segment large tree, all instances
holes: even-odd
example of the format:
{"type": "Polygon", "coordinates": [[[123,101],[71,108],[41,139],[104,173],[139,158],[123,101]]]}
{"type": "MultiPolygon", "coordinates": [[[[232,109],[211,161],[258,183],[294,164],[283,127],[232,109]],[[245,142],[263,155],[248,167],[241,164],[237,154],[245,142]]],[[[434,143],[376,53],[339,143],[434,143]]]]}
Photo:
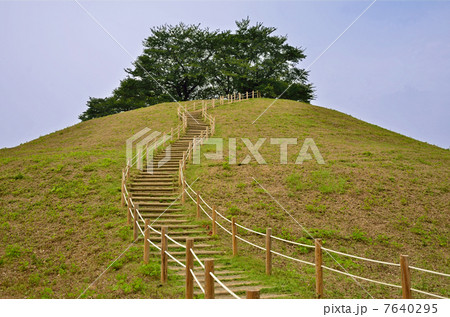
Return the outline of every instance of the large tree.
{"type": "Polygon", "coordinates": [[[255,90],[261,91],[263,96],[276,97],[283,93],[284,98],[308,102],[314,98],[314,89],[307,81],[308,73],[296,66],[305,57],[303,49],[287,45],[287,36],[275,36],[276,27],[265,27],[261,22],[251,27],[249,18],[236,22],[237,29],[233,32],[229,30],[222,31],[203,29],[198,25],[188,25],[181,23],[175,26],[165,25],[151,29],[151,35],[143,41],[143,54],[138,57],[131,68],[125,69],[127,76],[113,92],[111,97],[103,98],[90,98],[87,104],[88,108],[79,118],[84,120],[147,106],[170,100],[190,100],[200,98],[210,98],[225,94],[255,90]]]}

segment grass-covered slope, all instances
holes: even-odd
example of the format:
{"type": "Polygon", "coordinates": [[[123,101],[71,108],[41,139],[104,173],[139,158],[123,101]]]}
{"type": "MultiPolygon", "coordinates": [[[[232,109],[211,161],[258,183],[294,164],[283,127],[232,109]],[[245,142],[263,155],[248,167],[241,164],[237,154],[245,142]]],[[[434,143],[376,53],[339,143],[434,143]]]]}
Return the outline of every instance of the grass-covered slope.
{"type": "MultiPolygon", "coordinates": [[[[237,221],[257,231],[265,232],[265,227],[272,227],[275,235],[300,242],[311,243],[310,236],[253,180],[255,179],[276,199],[316,238],[322,238],[326,247],[358,255],[398,263],[400,254],[408,254],[412,265],[448,273],[449,201],[450,151],[406,137],[333,110],[286,100],[279,100],[253,124],[252,123],[274,100],[260,99],[221,106],[209,112],[216,117],[216,137],[224,137],[224,159],[220,161],[202,159],[202,165],[189,167],[189,180],[199,177],[195,185],[210,203],[230,217],[236,215],[237,221]],[[228,138],[237,138],[237,163],[242,162],[248,151],[241,138],[249,138],[254,145],[259,138],[267,138],[259,151],[268,164],[259,165],[253,158],[249,165],[228,164],[228,138]],[[294,164],[305,138],[313,138],[326,163],[321,166],[314,160],[298,165],[294,164]],[[270,145],[270,138],[298,138],[298,145],[288,145],[288,164],[280,164],[280,145],[270,145]]],[[[398,268],[386,268],[336,256],[339,261],[352,273],[400,284],[398,268]]],[[[365,291],[348,278],[343,280],[332,273],[325,272],[326,295],[332,297],[367,297],[365,291]]],[[[413,287],[448,296],[449,279],[413,272],[413,287]]],[[[363,281],[363,285],[375,296],[398,296],[398,292],[389,288],[375,287],[363,281]]],[[[306,260],[313,260],[313,252],[303,248],[285,250],[306,260]]],[[[326,263],[341,270],[332,259],[325,255],[326,263]]],[[[314,269],[304,268],[304,273],[313,276],[314,269]]],[[[213,153],[215,146],[207,146],[203,149],[213,153]]],[[[290,265],[288,261],[281,261],[280,266],[290,265]]]]}
{"type": "MultiPolygon", "coordinates": [[[[227,156],[227,137],[237,137],[237,162],[241,162],[248,152],[240,138],[249,138],[254,144],[259,137],[268,138],[260,151],[267,164],[229,165],[226,157],[220,161],[202,159],[202,166],[188,165],[189,180],[199,177],[194,187],[200,190],[205,198],[228,216],[235,215],[239,222],[259,231],[272,226],[275,235],[308,243],[310,239],[292,219],[254,182],[253,177],[259,182],[315,237],[323,238],[325,246],[359,255],[397,262],[400,254],[409,254],[411,264],[440,271],[448,271],[449,195],[449,151],[417,141],[355,119],[336,111],[290,101],[278,100],[255,124],[251,123],[274,100],[258,99],[218,107],[209,111],[216,117],[216,137],[225,137],[225,156],[227,156]],[[313,138],[326,162],[324,166],[310,160],[300,165],[293,164],[306,137],[313,138]],[[270,138],[299,138],[299,144],[288,148],[288,165],[279,165],[279,145],[270,145],[270,138]]],[[[125,161],[125,140],[145,127],[164,132],[177,125],[176,104],[163,104],[81,123],[12,149],[0,149],[0,298],[45,297],[65,298],[76,297],[107,268],[113,259],[127,248],[132,239],[131,231],[126,225],[125,210],[120,207],[120,180],[125,161]]],[[[167,297],[183,297],[183,289],[177,281],[158,288],[158,264],[141,265],[142,245],[133,247],[99,279],[86,295],[92,297],[167,297]]],[[[297,296],[312,297],[314,292],[314,268],[293,266],[288,262],[276,259],[274,263],[278,271],[290,272],[291,268],[301,272],[270,278],[272,282],[279,280],[281,293],[291,289],[297,296]],[[287,275],[300,278],[287,279],[287,275]]],[[[363,290],[351,280],[325,273],[325,291],[327,297],[367,297],[363,290]]],[[[361,262],[336,257],[351,272],[398,284],[398,269],[384,270],[378,266],[365,267],[361,262]]],[[[413,273],[413,286],[448,296],[448,280],[413,273]]],[[[239,244],[241,258],[236,259],[236,264],[246,263],[251,275],[257,276],[264,267],[256,260],[246,261],[245,255],[262,255],[239,244]]],[[[305,249],[285,248],[279,250],[311,261],[313,253],[305,249]]],[[[375,296],[398,296],[398,292],[363,284],[375,296]]],[[[333,261],[325,257],[325,263],[333,266],[333,261]]],[[[229,249],[229,237],[223,241],[229,249]]]]}
{"type": "MultiPolygon", "coordinates": [[[[121,170],[125,165],[125,140],[145,127],[160,131],[166,131],[178,124],[175,104],[162,104],[155,106],[84,122],[11,149],[0,149],[0,298],[47,297],[76,297],[110,264],[111,260],[121,253],[133,239],[126,225],[125,209],[120,208],[120,192],[121,170]]],[[[104,275],[89,293],[99,297],[115,297],[138,296],[159,297],[158,290],[151,287],[151,268],[127,267],[126,262],[139,263],[141,255],[140,249],[132,249],[123,259],[114,265],[112,273],[104,275]],[[121,265],[125,267],[115,272],[121,265]]]]}

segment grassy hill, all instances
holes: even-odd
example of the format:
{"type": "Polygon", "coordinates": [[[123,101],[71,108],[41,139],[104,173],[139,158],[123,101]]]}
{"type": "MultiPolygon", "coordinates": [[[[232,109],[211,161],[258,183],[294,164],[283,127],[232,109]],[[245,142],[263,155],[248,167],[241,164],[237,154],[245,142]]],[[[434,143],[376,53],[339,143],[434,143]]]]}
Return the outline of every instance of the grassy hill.
{"type": "MultiPolygon", "coordinates": [[[[160,131],[167,131],[167,127],[178,125],[175,104],[161,104],[155,106],[84,122],[11,149],[0,150],[0,233],[1,240],[0,255],[0,294],[1,298],[18,297],[29,297],[76,298],[129,244],[132,240],[132,233],[126,225],[126,212],[120,205],[120,194],[121,172],[125,165],[125,140],[145,127],[160,131]]],[[[125,264],[141,257],[140,248],[132,248],[125,258],[113,268],[113,274],[105,275],[88,295],[94,292],[97,297],[115,297],[138,296],[124,287],[126,279],[136,289],[144,289],[143,285],[150,286],[154,279],[150,278],[148,268],[129,266],[122,269],[118,277],[115,271],[125,264]],[[149,274],[138,274],[142,270],[149,274]]],[[[159,290],[146,287],[146,296],[153,297],[163,296],[159,290]]]]}
{"type": "MultiPolygon", "coordinates": [[[[237,138],[237,162],[241,162],[248,152],[240,138],[249,138],[254,144],[259,137],[268,137],[260,152],[268,164],[258,166],[253,159],[249,165],[228,165],[226,156],[221,162],[203,159],[201,166],[188,165],[189,180],[199,177],[194,187],[228,216],[236,216],[239,222],[259,231],[272,226],[275,235],[309,243],[309,238],[301,229],[254,180],[262,185],[315,237],[321,237],[326,247],[372,258],[397,262],[400,254],[408,254],[412,265],[448,272],[449,188],[450,155],[449,151],[414,140],[353,118],[336,111],[291,101],[279,100],[255,124],[251,123],[273,100],[257,99],[219,107],[210,111],[216,118],[216,136],[225,138],[225,156],[228,138],[237,138]],[[293,164],[306,137],[313,138],[326,162],[324,166],[310,160],[300,165],[293,164]],[[299,144],[289,146],[287,165],[279,165],[279,145],[269,145],[269,138],[299,138],[299,144]]],[[[165,131],[177,125],[176,104],[168,103],[84,122],[12,149],[0,149],[0,272],[0,297],[77,297],[129,244],[132,238],[131,231],[126,225],[125,210],[120,207],[120,179],[125,160],[125,140],[143,128],[165,131]]],[[[120,261],[101,277],[86,295],[97,297],[181,297],[180,283],[158,288],[157,265],[141,265],[141,245],[131,248],[120,261]]],[[[364,292],[350,280],[326,273],[325,288],[327,297],[364,297],[364,292]]],[[[376,266],[368,268],[357,262],[338,258],[353,273],[368,273],[373,277],[398,284],[397,268],[387,272],[376,266]]],[[[447,280],[413,273],[413,286],[449,296],[447,280]]],[[[281,268],[291,268],[312,277],[311,268],[298,267],[277,259],[274,264],[281,268]]],[[[393,296],[398,293],[364,284],[376,296],[393,296]]],[[[289,248],[285,251],[310,260],[312,253],[302,249],[289,248]]],[[[263,255],[240,246],[241,254],[255,254],[255,264],[263,255]]],[[[325,258],[326,263],[334,262],[325,258]]]]}
{"type": "MultiPolygon", "coordinates": [[[[288,239],[312,244],[311,238],[264,190],[259,183],[315,238],[322,238],[325,247],[361,256],[398,263],[400,254],[410,255],[410,265],[448,273],[449,201],[450,152],[367,123],[333,110],[286,100],[278,100],[256,123],[251,124],[274,100],[258,99],[219,107],[209,111],[216,119],[216,137],[224,137],[224,160],[220,162],[202,159],[202,165],[188,167],[190,181],[199,177],[194,187],[202,193],[208,201],[229,217],[236,216],[237,221],[256,231],[265,232],[265,227],[272,227],[275,235],[288,239]],[[294,164],[305,138],[313,138],[326,163],[322,166],[313,159],[300,165],[294,164]],[[259,151],[267,163],[259,166],[254,158],[248,165],[240,164],[249,152],[241,138],[249,138],[254,145],[259,138],[267,138],[259,151]],[[298,138],[298,144],[288,146],[288,164],[280,164],[280,145],[270,145],[270,138],[298,138]],[[237,165],[228,164],[228,138],[236,138],[237,165]]],[[[367,265],[363,262],[335,256],[338,261],[351,273],[396,284],[400,284],[398,268],[387,269],[377,265],[367,265]]],[[[366,293],[353,280],[325,272],[325,292],[328,297],[366,297],[366,293]]],[[[412,271],[413,287],[448,295],[450,280],[412,271]]],[[[398,296],[398,291],[362,282],[363,286],[374,296],[387,297],[398,296]]],[[[314,259],[314,251],[303,248],[289,248],[280,243],[279,248],[285,248],[293,255],[310,261],[314,259]]],[[[334,260],[325,254],[324,261],[339,270],[334,260]]],[[[302,266],[301,270],[306,275],[313,276],[314,269],[302,266]]],[[[291,262],[278,260],[278,267],[292,267],[291,262]]],[[[214,152],[215,146],[207,146],[205,152],[214,152]]],[[[260,253],[242,246],[246,252],[260,253]]]]}

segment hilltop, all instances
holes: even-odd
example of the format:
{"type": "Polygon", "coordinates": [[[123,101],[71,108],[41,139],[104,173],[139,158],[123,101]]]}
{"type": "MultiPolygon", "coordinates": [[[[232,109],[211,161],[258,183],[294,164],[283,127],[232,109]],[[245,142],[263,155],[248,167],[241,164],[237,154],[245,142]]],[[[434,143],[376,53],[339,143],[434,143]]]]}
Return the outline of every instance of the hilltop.
{"type": "MultiPolygon", "coordinates": [[[[309,238],[302,230],[257,183],[261,183],[315,238],[322,238],[326,247],[383,260],[397,262],[400,254],[408,254],[413,265],[444,272],[448,270],[449,190],[450,151],[418,141],[356,119],[336,111],[293,101],[279,100],[256,122],[252,123],[274,100],[268,99],[255,99],[218,107],[209,111],[216,119],[216,137],[225,138],[225,157],[219,161],[202,159],[201,165],[189,165],[187,172],[190,182],[198,177],[195,186],[205,198],[228,216],[236,216],[239,222],[261,232],[271,226],[277,236],[308,242],[309,238]],[[248,152],[240,138],[249,138],[253,144],[260,138],[268,138],[259,151],[268,164],[228,164],[228,138],[237,138],[237,163],[241,162],[248,152]],[[325,161],[324,166],[310,160],[299,165],[294,163],[305,138],[313,138],[325,161]],[[288,147],[288,164],[279,164],[279,145],[269,145],[269,138],[298,138],[299,144],[288,147]]],[[[4,247],[0,251],[0,293],[3,298],[41,297],[76,298],[131,242],[131,232],[126,223],[125,209],[120,207],[120,191],[121,171],[125,163],[125,140],[145,127],[164,132],[177,125],[177,104],[166,103],[87,121],[11,149],[0,150],[0,233],[4,247]]],[[[101,278],[87,295],[116,298],[129,297],[182,297],[180,284],[160,288],[152,266],[141,266],[141,245],[132,247],[125,257],[101,278]]],[[[325,280],[327,297],[362,297],[362,292],[351,281],[328,275],[325,280]]],[[[413,285],[448,296],[448,282],[419,275],[413,277],[413,285]]],[[[365,270],[359,263],[342,260],[346,268],[361,272],[365,270]]],[[[373,293],[388,297],[392,292],[382,288],[370,288],[373,293]]],[[[293,251],[306,258],[312,255],[302,249],[293,251]]],[[[387,277],[395,281],[397,271],[393,270],[387,277]]],[[[214,146],[205,146],[204,151],[213,151],[214,146]]],[[[384,273],[374,268],[374,273],[380,276],[384,273]]],[[[281,260],[278,265],[289,266],[281,260]]],[[[242,246],[242,252],[250,251],[242,246]]]]}

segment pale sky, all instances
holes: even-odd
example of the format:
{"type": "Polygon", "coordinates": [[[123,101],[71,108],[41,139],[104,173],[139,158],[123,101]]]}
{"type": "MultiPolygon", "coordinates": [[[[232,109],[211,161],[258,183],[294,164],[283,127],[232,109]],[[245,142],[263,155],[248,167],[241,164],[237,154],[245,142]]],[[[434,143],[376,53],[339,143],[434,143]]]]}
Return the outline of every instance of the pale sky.
{"type": "Polygon", "coordinates": [[[450,1],[397,1],[377,0],[321,57],[320,55],[373,1],[122,1],[79,1],[123,47],[131,53],[131,57],[98,26],[80,7],[75,1],[0,1],[0,108],[0,147],[12,147],[79,122],[78,117],[86,108],[88,96],[103,97],[109,95],[125,75],[124,69],[142,52],[142,40],[150,34],[149,28],[163,24],[193,23],[214,29],[234,29],[234,21],[249,16],[253,22],[259,21],[278,28],[277,34],[287,35],[289,44],[305,48],[307,57],[299,66],[307,67],[317,58],[310,70],[310,80],[316,87],[317,99],[311,103],[341,111],[363,120],[426,142],[446,148],[450,148],[450,22],[450,1]]]}

